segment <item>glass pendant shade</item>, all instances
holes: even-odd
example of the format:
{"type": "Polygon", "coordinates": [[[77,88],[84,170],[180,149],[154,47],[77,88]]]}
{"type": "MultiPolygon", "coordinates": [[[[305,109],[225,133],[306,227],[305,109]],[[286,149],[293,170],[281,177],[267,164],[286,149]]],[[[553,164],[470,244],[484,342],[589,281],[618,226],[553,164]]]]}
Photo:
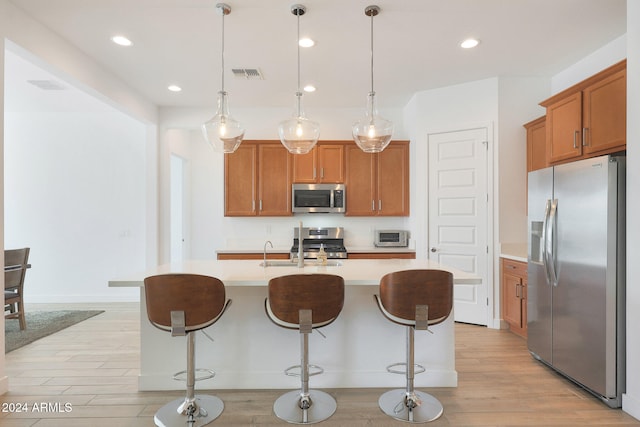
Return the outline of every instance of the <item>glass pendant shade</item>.
{"type": "Polygon", "coordinates": [[[215,5],[218,12],[222,17],[221,36],[221,89],[218,93],[217,111],[214,117],[202,125],[203,136],[208,143],[212,146],[215,151],[227,153],[231,153],[235,152],[241,143],[244,136],[245,130],[238,121],[232,118],[229,112],[228,101],[228,95],[224,88],[224,19],[231,11],[231,7],[224,3],[219,3],[215,5]]]}
{"type": "Polygon", "coordinates": [[[279,136],[282,143],[288,151],[294,154],[305,154],[311,151],[316,144],[320,134],[320,128],[318,123],[306,118],[302,109],[301,101],[302,93],[297,91],[296,96],[296,108],[294,116],[290,119],[281,122],[278,127],[279,136]]]}
{"type": "Polygon", "coordinates": [[[297,52],[297,81],[296,104],[293,117],[280,123],[278,127],[278,133],[282,144],[291,154],[305,154],[310,152],[316,144],[319,138],[320,132],[320,128],[317,122],[307,119],[304,113],[302,105],[302,92],[300,88],[300,45],[298,41],[300,40],[300,16],[306,14],[306,7],[300,4],[296,4],[291,7],[291,11],[297,18],[297,36],[296,40],[297,52]]]}
{"type": "Polygon", "coordinates": [[[393,130],[393,123],[377,114],[377,110],[375,102],[374,79],[373,64],[374,66],[373,45],[373,18],[380,13],[380,8],[375,5],[365,7],[365,15],[371,18],[371,49],[370,53],[371,69],[371,89],[368,95],[366,112],[365,116],[352,125],[352,132],[353,138],[361,150],[368,153],[378,153],[383,151],[391,141],[393,130]]]}
{"type": "Polygon", "coordinates": [[[220,91],[218,94],[218,107],[216,115],[202,125],[203,134],[205,139],[209,142],[215,151],[227,153],[234,153],[242,141],[245,131],[241,124],[230,115],[228,107],[228,97],[226,91],[220,91]]]}
{"type": "Polygon", "coordinates": [[[352,128],[353,138],[362,151],[369,153],[377,153],[383,151],[391,141],[393,130],[393,123],[377,114],[375,103],[375,93],[372,92],[368,95],[366,115],[355,123],[352,128]]]}

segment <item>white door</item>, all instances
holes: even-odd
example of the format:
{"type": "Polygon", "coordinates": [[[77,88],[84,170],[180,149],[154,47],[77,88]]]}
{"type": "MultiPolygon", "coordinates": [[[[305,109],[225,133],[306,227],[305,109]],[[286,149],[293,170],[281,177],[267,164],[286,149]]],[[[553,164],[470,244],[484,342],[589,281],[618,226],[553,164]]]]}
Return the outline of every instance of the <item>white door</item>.
{"type": "Polygon", "coordinates": [[[428,155],[429,159],[428,190],[429,215],[428,219],[429,241],[428,252],[429,258],[448,266],[472,273],[482,278],[482,285],[454,285],[454,321],[477,324],[486,326],[488,321],[488,301],[487,297],[488,267],[488,151],[487,128],[479,128],[433,134],[428,135],[428,155]]]}

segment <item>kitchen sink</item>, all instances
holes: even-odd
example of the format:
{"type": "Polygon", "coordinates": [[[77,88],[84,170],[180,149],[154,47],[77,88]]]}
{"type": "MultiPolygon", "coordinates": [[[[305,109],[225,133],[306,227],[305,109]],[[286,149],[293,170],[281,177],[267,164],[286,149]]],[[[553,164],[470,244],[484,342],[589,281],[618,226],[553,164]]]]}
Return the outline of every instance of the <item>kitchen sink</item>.
{"type": "MultiPolygon", "coordinates": [[[[266,266],[264,262],[260,262],[260,267],[297,267],[297,261],[281,260],[266,260],[266,266]]],[[[305,261],[304,265],[305,267],[320,266],[325,266],[334,267],[341,266],[344,264],[340,261],[336,260],[327,260],[326,265],[320,265],[315,261],[311,260],[309,261],[305,261]]]]}

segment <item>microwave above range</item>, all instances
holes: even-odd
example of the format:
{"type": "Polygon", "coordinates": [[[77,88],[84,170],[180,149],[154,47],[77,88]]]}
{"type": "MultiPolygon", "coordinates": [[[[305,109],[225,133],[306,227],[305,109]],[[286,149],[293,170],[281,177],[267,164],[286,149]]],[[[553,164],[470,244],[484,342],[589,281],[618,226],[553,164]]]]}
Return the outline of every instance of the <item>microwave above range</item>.
{"type": "Polygon", "coordinates": [[[345,188],[344,184],[292,184],[292,209],[293,213],[344,213],[346,202],[345,188]]]}

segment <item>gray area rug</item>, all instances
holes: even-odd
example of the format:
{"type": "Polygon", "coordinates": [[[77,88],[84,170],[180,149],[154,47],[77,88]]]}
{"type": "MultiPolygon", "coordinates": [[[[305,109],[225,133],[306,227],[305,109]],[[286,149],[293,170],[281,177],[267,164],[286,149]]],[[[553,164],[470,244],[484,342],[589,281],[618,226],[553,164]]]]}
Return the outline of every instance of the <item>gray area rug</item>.
{"type": "Polygon", "coordinates": [[[101,310],[62,310],[60,311],[42,311],[26,312],[25,315],[27,327],[24,331],[20,331],[18,319],[5,319],[5,354],[39,339],[52,334],[87,319],[104,312],[101,310]]]}

